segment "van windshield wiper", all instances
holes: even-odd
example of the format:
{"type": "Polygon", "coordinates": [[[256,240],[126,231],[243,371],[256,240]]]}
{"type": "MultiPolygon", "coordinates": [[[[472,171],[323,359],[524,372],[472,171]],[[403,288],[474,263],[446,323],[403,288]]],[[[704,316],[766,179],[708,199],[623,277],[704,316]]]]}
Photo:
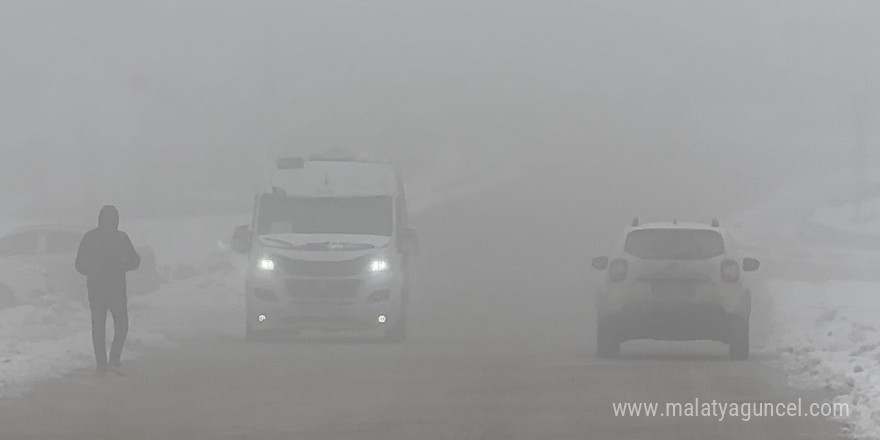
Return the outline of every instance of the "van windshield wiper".
{"type": "Polygon", "coordinates": [[[368,249],[374,248],[377,246],[367,243],[342,242],[338,241],[311,242],[303,244],[294,244],[281,239],[269,237],[260,237],[267,245],[278,248],[289,249],[301,249],[324,250],[332,249],[336,248],[353,250],[368,249]]]}
{"type": "Polygon", "coordinates": [[[297,246],[289,242],[279,239],[268,237],[263,237],[260,239],[271,244],[275,247],[291,249],[295,249],[302,246],[297,246]]]}
{"type": "Polygon", "coordinates": [[[302,248],[323,249],[330,249],[335,247],[351,249],[353,248],[362,249],[366,249],[375,248],[375,246],[371,244],[367,243],[357,243],[347,242],[333,241],[335,242],[328,241],[323,242],[314,242],[308,243],[302,248]]]}

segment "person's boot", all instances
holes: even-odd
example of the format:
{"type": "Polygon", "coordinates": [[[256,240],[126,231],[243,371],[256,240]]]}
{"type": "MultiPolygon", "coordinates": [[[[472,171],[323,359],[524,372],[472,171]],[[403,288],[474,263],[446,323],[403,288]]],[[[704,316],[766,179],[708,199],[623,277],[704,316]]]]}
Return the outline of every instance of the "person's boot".
{"type": "Polygon", "coordinates": [[[119,360],[110,360],[108,367],[109,371],[111,371],[119,375],[124,375],[121,368],[121,361],[119,360]]]}

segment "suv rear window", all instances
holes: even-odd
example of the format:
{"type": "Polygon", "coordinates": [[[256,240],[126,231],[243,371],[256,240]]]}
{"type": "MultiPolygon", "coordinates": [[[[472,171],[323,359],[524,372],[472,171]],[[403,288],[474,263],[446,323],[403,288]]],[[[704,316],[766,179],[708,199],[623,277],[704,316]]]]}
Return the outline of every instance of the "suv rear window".
{"type": "Polygon", "coordinates": [[[716,257],[725,254],[724,240],[719,232],[708,230],[663,229],[647,230],[632,231],[627,237],[624,252],[635,257],[650,260],[702,260],[716,257]]]}

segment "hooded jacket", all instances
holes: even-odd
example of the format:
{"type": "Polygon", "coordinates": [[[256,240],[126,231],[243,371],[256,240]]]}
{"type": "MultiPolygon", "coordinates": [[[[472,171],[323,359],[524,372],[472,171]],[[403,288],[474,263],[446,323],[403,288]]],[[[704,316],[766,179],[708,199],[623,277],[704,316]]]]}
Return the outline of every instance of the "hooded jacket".
{"type": "Polygon", "coordinates": [[[104,206],[99,214],[98,227],[86,233],[81,242],[77,253],[75,265],[78,272],[87,277],[87,285],[90,295],[125,294],[126,286],[126,272],[137,269],[140,265],[140,258],[133,246],[128,235],[118,229],[119,223],[119,215],[117,209],[113,206],[104,206]]]}

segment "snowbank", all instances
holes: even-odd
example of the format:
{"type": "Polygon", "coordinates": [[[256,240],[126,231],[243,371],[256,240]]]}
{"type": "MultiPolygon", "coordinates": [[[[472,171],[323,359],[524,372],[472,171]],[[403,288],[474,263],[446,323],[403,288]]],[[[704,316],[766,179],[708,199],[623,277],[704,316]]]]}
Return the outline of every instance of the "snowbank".
{"type": "Polygon", "coordinates": [[[852,426],[852,434],[857,438],[880,438],[880,321],[880,283],[833,281],[819,285],[800,282],[774,281],[767,284],[774,305],[775,327],[773,346],[791,375],[791,380],[794,385],[810,389],[822,389],[837,395],[835,401],[848,403],[853,413],[845,422],[852,426]]]}
{"type": "Polygon", "coordinates": [[[760,290],[762,304],[768,307],[752,317],[770,325],[767,340],[755,341],[775,355],[790,375],[791,384],[798,387],[823,390],[835,396],[835,401],[848,404],[853,414],[844,421],[855,438],[880,439],[880,298],[880,200],[863,202],[859,218],[852,203],[844,203],[834,194],[846,194],[852,185],[850,177],[841,175],[801,182],[782,188],[770,195],[765,203],[731,217],[727,222],[747,253],[761,258],[765,282],[760,290]]]}
{"type": "Polygon", "coordinates": [[[769,326],[766,338],[755,335],[759,346],[775,355],[790,375],[792,385],[809,389],[819,389],[833,394],[837,402],[846,402],[854,413],[844,421],[855,438],[880,439],[880,251],[880,200],[862,202],[861,216],[856,216],[855,204],[845,201],[852,188],[851,176],[843,174],[796,182],[770,194],[765,203],[731,216],[725,221],[746,252],[761,259],[764,284],[760,290],[762,307],[752,318],[769,326]]]}
{"type": "Polygon", "coordinates": [[[860,204],[860,213],[855,204],[851,204],[817,209],[813,216],[812,221],[818,224],[832,228],[867,234],[872,234],[880,236],[880,200],[867,200],[860,204]]]}
{"type": "Polygon", "coordinates": [[[93,356],[87,350],[91,350],[91,338],[83,332],[83,323],[88,321],[87,311],[81,307],[75,307],[71,302],[59,301],[46,307],[24,306],[15,308],[0,310],[0,396],[17,393],[22,385],[41,379],[58,376],[82,365],[93,356]]]}
{"type": "Polygon", "coordinates": [[[852,203],[842,205],[823,207],[816,210],[810,219],[802,223],[800,234],[804,239],[814,242],[828,245],[841,246],[869,251],[880,252],[880,199],[863,200],[858,207],[852,203]]]}
{"type": "MultiPolygon", "coordinates": [[[[66,374],[75,369],[93,365],[94,357],[91,340],[89,312],[81,303],[63,295],[41,297],[41,303],[0,310],[0,396],[17,395],[31,383],[66,374]]],[[[170,342],[163,335],[147,330],[138,329],[130,334],[125,357],[129,359],[139,356],[147,348],[168,347],[170,342]]],[[[137,321],[141,316],[135,310],[132,314],[132,320],[137,321]]],[[[108,329],[108,334],[112,336],[112,331],[108,329]]]]}
{"type": "Polygon", "coordinates": [[[489,163],[481,167],[470,166],[473,174],[467,177],[454,174],[442,175],[416,182],[407,186],[410,215],[417,215],[426,210],[457,198],[502,185],[515,179],[522,170],[523,164],[519,162],[489,163]]]}

